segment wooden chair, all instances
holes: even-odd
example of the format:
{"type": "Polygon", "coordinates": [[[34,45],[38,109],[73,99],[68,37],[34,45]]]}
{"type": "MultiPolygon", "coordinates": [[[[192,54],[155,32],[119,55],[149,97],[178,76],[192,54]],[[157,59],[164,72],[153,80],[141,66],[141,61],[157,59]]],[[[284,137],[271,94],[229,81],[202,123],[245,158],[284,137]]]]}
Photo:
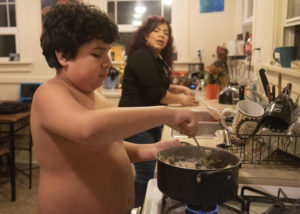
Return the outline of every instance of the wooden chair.
{"type": "MultiPolygon", "coordinates": [[[[10,162],[9,153],[9,149],[5,143],[4,144],[3,139],[1,135],[0,136],[0,166],[1,176],[2,178],[3,173],[8,174],[9,168],[9,160],[10,162]],[[6,160],[2,158],[6,157],[6,160]],[[5,170],[2,169],[5,167],[5,170]]],[[[2,179],[1,178],[1,183],[2,183],[2,179]]]]}
{"type": "Polygon", "coordinates": [[[16,136],[15,151],[27,151],[28,153],[28,167],[24,167],[22,168],[16,167],[16,170],[29,178],[29,187],[31,190],[32,186],[32,144],[32,139],[31,135],[30,130],[25,130],[28,131],[28,134],[17,134],[16,136]]]}

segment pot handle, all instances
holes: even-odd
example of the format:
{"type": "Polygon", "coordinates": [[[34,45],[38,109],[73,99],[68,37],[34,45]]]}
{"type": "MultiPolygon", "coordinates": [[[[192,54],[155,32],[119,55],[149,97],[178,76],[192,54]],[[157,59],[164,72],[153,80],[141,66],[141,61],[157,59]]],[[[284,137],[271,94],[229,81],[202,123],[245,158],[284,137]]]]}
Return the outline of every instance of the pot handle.
{"type": "Polygon", "coordinates": [[[223,179],[230,180],[232,177],[232,171],[230,170],[222,171],[224,170],[213,170],[211,171],[202,171],[196,174],[196,181],[197,183],[201,183],[202,182],[202,178],[206,176],[206,177],[221,176],[225,178],[223,179]],[[219,175],[220,174],[222,175],[219,175]]]}

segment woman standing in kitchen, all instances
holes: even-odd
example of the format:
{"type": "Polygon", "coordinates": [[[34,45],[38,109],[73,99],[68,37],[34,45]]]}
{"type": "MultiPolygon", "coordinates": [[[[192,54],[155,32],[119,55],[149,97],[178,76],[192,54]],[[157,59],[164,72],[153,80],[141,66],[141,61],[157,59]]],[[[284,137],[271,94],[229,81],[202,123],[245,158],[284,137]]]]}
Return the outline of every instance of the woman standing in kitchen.
{"type": "MultiPolygon", "coordinates": [[[[171,84],[170,74],[173,62],[173,40],[171,27],[169,21],[160,16],[151,16],[141,25],[135,33],[128,49],[127,56],[128,56],[122,84],[122,94],[119,105],[121,107],[155,106],[159,105],[176,104],[180,104],[183,106],[193,106],[199,104],[196,100],[193,91],[187,87],[171,84]]],[[[148,161],[135,164],[136,173],[135,184],[135,193],[136,195],[135,206],[142,206],[144,199],[148,180],[153,178],[155,165],[155,161],[148,161]]],[[[140,144],[148,144],[160,140],[161,136],[162,125],[137,134],[126,139],[127,141],[140,144]]]]}

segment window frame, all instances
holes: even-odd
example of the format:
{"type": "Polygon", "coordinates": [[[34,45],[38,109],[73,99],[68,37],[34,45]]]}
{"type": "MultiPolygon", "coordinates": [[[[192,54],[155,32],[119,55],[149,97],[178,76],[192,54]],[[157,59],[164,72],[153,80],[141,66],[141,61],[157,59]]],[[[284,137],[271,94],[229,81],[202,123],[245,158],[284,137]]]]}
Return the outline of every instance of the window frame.
{"type": "Polygon", "coordinates": [[[287,18],[288,14],[288,1],[286,1],[285,5],[284,3],[283,12],[284,21],[283,26],[283,39],[282,44],[287,46],[289,45],[293,45],[295,37],[295,26],[300,25],[300,16],[293,17],[291,18],[287,18]]]}
{"type": "Polygon", "coordinates": [[[107,5],[109,1],[110,2],[115,2],[114,7],[114,11],[115,11],[114,15],[114,19],[118,26],[119,30],[119,32],[126,33],[128,33],[136,31],[139,26],[140,25],[126,24],[118,24],[117,21],[118,12],[117,7],[117,2],[122,2],[127,1],[127,2],[131,1],[133,2],[150,1],[160,1],[161,3],[161,16],[164,16],[164,4],[163,0],[140,0],[142,1],[136,0],[107,0],[107,5]]]}
{"type": "MultiPolygon", "coordinates": [[[[18,30],[17,25],[18,27],[17,18],[17,0],[13,1],[15,2],[9,2],[8,0],[5,2],[0,2],[0,5],[6,5],[7,14],[6,12],[8,22],[8,26],[6,27],[1,27],[0,25],[0,36],[8,35],[12,35],[15,36],[15,43],[16,53],[19,53],[18,36],[18,30]],[[16,26],[10,26],[10,16],[8,6],[11,5],[15,5],[15,14],[16,26]]],[[[0,56],[0,61],[7,61],[9,60],[9,56],[5,57],[4,56],[0,56]]]]}
{"type": "MultiPolygon", "coordinates": [[[[128,1],[133,2],[150,1],[160,1],[161,5],[161,11],[160,15],[163,16],[164,16],[164,0],[107,0],[107,9],[108,7],[108,3],[110,2],[114,2],[114,17],[113,17],[118,26],[119,32],[120,33],[133,33],[137,30],[140,25],[126,24],[118,24],[117,22],[118,14],[117,3],[120,2],[125,2],[123,1],[130,2],[128,1]]],[[[170,6],[171,8],[171,14],[172,12],[172,6],[170,6]]],[[[172,24],[171,22],[170,24],[172,24]]],[[[126,47],[125,48],[126,50],[126,47]]]]}

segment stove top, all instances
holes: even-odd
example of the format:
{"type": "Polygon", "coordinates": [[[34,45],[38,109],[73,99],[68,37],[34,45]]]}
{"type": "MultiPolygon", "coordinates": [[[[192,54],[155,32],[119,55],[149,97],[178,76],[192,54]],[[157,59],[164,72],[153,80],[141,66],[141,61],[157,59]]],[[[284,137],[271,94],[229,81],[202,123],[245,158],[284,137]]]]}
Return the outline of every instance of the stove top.
{"type": "Polygon", "coordinates": [[[295,187],[280,187],[257,185],[239,185],[239,191],[240,195],[234,200],[218,205],[211,210],[206,212],[202,211],[197,212],[193,210],[187,212],[186,204],[172,199],[164,195],[158,188],[156,179],[151,179],[148,184],[146,195],[142,211],[142,214],[184,214],[188,213],[203,214],[234,214],[238,213],[245,214],[295,214],[300,213],[300,188],[295,187]]]}

